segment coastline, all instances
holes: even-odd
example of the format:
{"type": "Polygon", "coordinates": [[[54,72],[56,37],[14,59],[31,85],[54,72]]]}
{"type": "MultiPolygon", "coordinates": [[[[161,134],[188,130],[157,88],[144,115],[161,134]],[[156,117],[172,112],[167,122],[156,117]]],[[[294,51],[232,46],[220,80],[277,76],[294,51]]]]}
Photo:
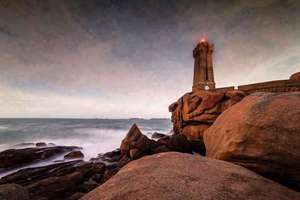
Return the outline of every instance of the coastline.
{"type": "MultiPolygon", "coordinates": [[[[185,159],[191,160],[196,159],[193,163],[201,170],[203,162],[211,163],[216,169],[215,173],[227,174],[212,160],[223,160],[225,165],[229,164],[240,167],[230,173],[240,173],[241,178],[248,181],[244,183],[251,184],[241,191],[237,187],[232,188],[234,194],[238,191],[240,197],[235,199],[243,199],[248,191],[253,180],[244,174],[252,173],[254,180],[259,180],[258,186],[264,182],[269,182],[269,187],[278,188],[282,193],[271,192],[264,196],[252,195],[250,199],[256,197],[267,200],[271,198],[291,200],[300,197],[297,172],[293,174],[299,163],[296,162],[288,167],[284,165],[285,169],[292,174],[287,177],[281,175],[282,170],[276,170],[279,166],[276,160],[260,163],[260,153],[251,160],[238,160],[237,156],[234,161],[229,157],[232,150],[236,151],[246,155],[248,150],[247,143],[236,143],[241,146],[223,146],[233,142],[221,141],[225,138],[222,134],[223,126],[228,127],[229,133],[237,135],[226,139],[235,141],[234,137],[249,137],[253,144],[264,142],[264,146],[256,146],[254,152],[264,151],[268,152],[278,151],[278,145],[285,145],[279,140],[273,140],[269,144],[267,139],[252,138],[253,131],[263,137],[262,133],[266,131],[271,135],[275,133],[270,125],[275,126],[273,120],[289,121],[289,128],[277,124],[277,131],[281,130],[281,136],[291,144],[280,148],[294,148],[294,157],[299,156],[296,146],[299,136],[293,135],[293,131],[300,129],[299,124],[296,123],[300,110],[295,108],[300,105],[300,92],[274,93],[258,93],[242,96],[240,92],[234,93],[224,93],[209,91],[203,91],[194,93],[203,99],[198,106],[204,105],[213,110],[220,105],[227,105],[228,107],[220,106],[224,109],[217,116],[206,120],[214,120],[209,127],[202,132],[201,124],[192,123],[185,123],[185,127],[190,128],[178,127],[179,120],[186,119],[193,120],[189,118],[177,116],[184,115],[185,107],[178,104],[172,104],[169,109],[172,113],[173,130],[172,134],[167,135],[157,132],[152,134],[151,139],[147,133],[143,133],[136,124],[132,125],[127,134],[120,142],[119,149],[99,155],[86,161],[83,160],[80,147],[72,147],[58,146],[54,144],[36,143],[35,147],[11,150],[0,152],[0,160],[5,159],[8,168],[22,165],[22,162],[29,163],[59,155],[60,159],[50,165],[32,167],[19,170],[0,179],[0,195],[2,187],[8,185],[12,188],[18,187],[18,191],[27,191],[23,200],[44,198],[50,200],[97,200],[101,197],[105,199],[122,199],[120,194],[127,195],[137,186],[130,183],[141,181],[138,175],[145,165],[151,165],[147,172],[158,184],[149,188],[152,194],[145,199],[156,197],[160,199],[167,199],[171,196],[175,199],[182,198],[182,192],[178,197],[171,193],[161,193],[156,189],[160,184],[165,185],[164,180],[173,177],[174,170],[179,170],[183,177],[188,176],[190,170],[184,171],[176,165],[168,169],[164,168],[166,179],[160,179],[161,171],[157,174],[155,166],[165,165],[169,162],[186,163],[185,159]],[[134,166],[133,171],[130,176],[134,180],[128,182],[128,186],[121,186],[125,189],[120,191],[113,187],[105,188],[111,185],[122,185],[123,176],[127,177],[127,168],[133,169],[129,166],[134,166]],[[241,133],[235,130],[235,125],[245,126],[245,117],[255,121],[252,127],[244,129],[241,133]],[[263,121],[268,124],[265,130],[255,127],[263,121]],[[248,109],[256,109],[256,105],[260,105],[260,109],[249,115],[248,109]],[[218,151],[224,151],[227,156],[223,158],[219,157],[218,151]],[[275,108],[279,111],[274,113],[274,102],[281,106],[275,108]],[[16,158],[27,158],[33,156],[33,161],[27,159],[21,160],[16,158]],[[272,171],[273,175],[266,174],[266,170],[272,171]],[[287,117],[292,113],[295,119],[287,117]],[[289,109],[290,113],[280,112],[289,109]],[[167,159],[163,161],[158,161],[163,157],[167,159]],[[240,147],[246,150],[239,152],[240,147]],[[259,165],[265,170],[261,172],[259,165]],[[204,101],[208,96],[209,102],[204,101]],[[263,116],[261,108],[265,110],[263,116]],[[195,126],[195,130],[188,126],[195,126]],[[231,120],[234,116],[238,119],[231,120]],[[174,151],[178,153],[175,157],[174,151]]],[[[220,195],[214,199],[222,199],[224,195],[230,197],[225,190],[216,188],[212,185],[206,185],[213,190],[217,189],[220,195]]],[[[202,185],[201,179],[195,177],[187,180],[183,187],[190,185],[189,180],[197,180],[202,185]]],[[[254,190],[259,193],[265,193],[268,189],[263,187],[259,187],[254,190]]],[[[234,181],[230,184],[239,182],[240,178],[232,177],[234,181]]],[[[207,116],[208,112],[198,115],[193,115],[190,117],[201,116],[207,116]]],[[[198,189],[196,193],[191,192],[190,195],[203,194],[198,189]]],[[[183,97],[185,102],[192,94],[183,97]]],[[[210,174],[209,180],[214,180],[214,175],[210,174]]],[[[220,180],[219,184],[225,184],[226,180],[220,180]]],[[[192,196],[188,199],[197,199],[198,197],[192,196]]],[[[183,190],[191,191],[187,187],[183,190]]],[[[206,119],[202,117],[201,123],[206,119]]],[[[182,102],[181,97],[177,102],[182,102]]],[[[285,159],[280,158],[280,163],[285,159]]],[[[289,164],[289,160],[284,160],[289,164]]],[[[149,185],[153,184],[150,180],[149,185]]]]}

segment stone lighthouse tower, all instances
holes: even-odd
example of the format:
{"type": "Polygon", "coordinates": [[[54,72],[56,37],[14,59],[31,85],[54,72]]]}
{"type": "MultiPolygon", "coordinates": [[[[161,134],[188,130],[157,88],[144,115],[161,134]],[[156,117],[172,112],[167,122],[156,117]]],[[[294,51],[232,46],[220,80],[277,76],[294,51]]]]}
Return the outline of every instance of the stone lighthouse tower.
{"type": "Polygon", "coordinates": [[[214,45],[209,43],[206,39],[202,39],[197,45],[193,51],[194,63],[194,70],[193,87],[193,91],[202,90],[207,90],[207,89],[211,90],[215,89],[215,86],[213,68],[212,55],[213,53],[214,45]]]}

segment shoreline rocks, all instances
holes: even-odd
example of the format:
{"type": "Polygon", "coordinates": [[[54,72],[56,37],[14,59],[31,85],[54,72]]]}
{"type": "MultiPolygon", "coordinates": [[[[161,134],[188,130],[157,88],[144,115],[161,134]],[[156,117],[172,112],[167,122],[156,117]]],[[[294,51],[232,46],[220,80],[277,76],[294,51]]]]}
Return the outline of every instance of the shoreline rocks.
{"type": "Polygon", "coordinates": [[[76,150],[81,149],[80,147],[72,146],[52,146],[48,147],[41,147],[43,148],[35,147],[31,148],[15,149],[10,149],[0,152],[0,172],[6,171],[7,170],[11,168],[15,168],[38,161],[47,159],[64,154],[64,153],[69,152],[76,150]]]}
{"type": "Polygon", "coordinates": [[[123,154],[127,154],[131,159],[136,159],[144,155],[147,155],[152,154],[153,151],[158,147],[158,143],[153,140],[149,139],[147,136],[142,134],[140,130],[136,124],[133,124],[126,136],[122,141],[120,147],[120,149],[123,154]]]}
{"type": "Polygon", "coordinates": [[[233,164],[196,155],[187,154],[172,152],[167,152],[144,157],[131,162],[120,170],[116,175],[102,185],[92,191],[81,198],[81,200],[128,200],[139,199],[150,200],[154,199],[167,200],[178,200],[187,199],[191,200],[208,199],[220,200],[229,199],[242,200],[246,199],[251,200],[292,200],[300,198],[300,194],[277,183],[262,177],[242,167],[233,164]]]}
{"type": "MultiPolygon", "coordinates": [[[[0,184],[9,184],[13,183],[18,184],[24,187],[29,193],[33,200],[37,199],[44,198],[50,200],[62,200],[66,199],[76,193],[86,193],[90,191],[104,182],[104,176],[107,170],[106,164],[99,162],[87,162],[80,160],[76,160],[74,161],[64,162],[45,166],[41,167],[34,167],[23,169],[11,174],[1,178],[0,180],[0,184]]],[[[80,195],[74,195],[73,200],[76,196],[80,195]]]]}
{"type": "Polygon", "coordinates": [[[147,136],[142,134],[142,133],[136,124],[133,124],[125,138],[122,141],[120,148],[122,154],[126,155],[133,160],[137,159],[146,155],[150,155],[163,152],[173,151],[185,153],[192,153],[196,151],[203,154],[205,153],[204,143],[193,143],[189,141],[185,135],[181,134],[174,134],[170,136],[164,135],[160,139],[156,140],[149,139],[147,136]]]}
{"type": "MultiPolygon", "coordinates": [[[[22,165],[18,164],[6,169],[7,170],[22,166],[25,169],[20,169],[1,178],[0,181],[0,186],[16,184],[26,189],[32,200],[39,200],[43,199],[52,200],[63,200],[70,199],[74,200],[78,199],[86,193],[98,186],[107,180],[117,172],[121,166],[121,157],[118,157],[118,151],[109,152],[97,158],[86,161],[81,160],[83,154],[77,150],[82,148],[76,147],[68,147],[62,146],[46,147],[37,147],[21,149],[11,149],[0,153],[5,159],[7,155],[13,155],[8,157],[17,160],[20,158],[13,156],[26,155],[34,155],[38,154],[40,156],[32,156],[30,160],[32,162],[22,162],[22,165]],[[38,163],[40,161],[44,161],[52,156],[51,152],[55,153],[54,157],[61,156],[67,152],[70,152],[65,155],[65,160],[60,160],[44,166],[32,167],[26,167],[26,164],[38,163]],[[68,161],[68,159],[75,159],[72,161],[68,161]]],[[[13,195],[7,200],[10,200],[14,198],[21,199],[16,192],[15,198],[13,195]]],[[[10,189],[13,190],[14,186],[10,189]]]]}
{"type": "MultiPolygon", "coordinates": [[[[239,91],[221,92],[203,91],[189,93],[170,106],[174,128],[174,135],[155,134],[152,140],[141,132],[136,123],[132,126],[123,140],[119,149],[99,155],[89,161],[80,160],[84,155],[77,148],[64,152],[66,158],[58,163],[41,167],[34,167],[20,170],[0,179],[0,184],[7,184],[16,183],[27,190],[32,200],[76,200],[82,197],[82,200],[155,199],[169,200],[184,199],[232,199],[287,200],[300,199],[299,187],[300,179],[300,144],[300,106],[300,93],[258,93],[247,96],[239,91]],[[208,156],[203,157],[198,154],[208,156]]],[[[41,152],[41,156],[33,157],[37,160],[48,158],[52,153],[45,153],[50,147],[42,144],[32,150],[17,150],[15,155],[28,155],[23,152],[41,152]]],[[[10,150],[2,155],[9,155],[10,150]]],[[[21,160],[20,164],[29,162],[21,160]]]]}

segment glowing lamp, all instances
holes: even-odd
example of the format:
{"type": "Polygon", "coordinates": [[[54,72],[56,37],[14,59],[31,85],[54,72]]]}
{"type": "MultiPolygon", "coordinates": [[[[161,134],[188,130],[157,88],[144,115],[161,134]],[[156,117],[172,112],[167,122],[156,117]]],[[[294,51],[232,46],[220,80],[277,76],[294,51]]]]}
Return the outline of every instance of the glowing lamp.
{"type": "Polygon", "coordinates": [[[205,42],[208,40],[205,38],[201,38],[200,41],[200,43],[205,42]]]}

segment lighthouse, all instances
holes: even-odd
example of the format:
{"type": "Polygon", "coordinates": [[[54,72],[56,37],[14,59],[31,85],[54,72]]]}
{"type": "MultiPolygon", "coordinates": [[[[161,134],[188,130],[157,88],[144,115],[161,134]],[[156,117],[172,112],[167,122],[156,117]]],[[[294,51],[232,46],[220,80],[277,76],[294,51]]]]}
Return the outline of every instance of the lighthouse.
{"type": "Polygon", "coordinates": [[[192,89],[193,91],[204,90],[211,90],[215,89],[214,75],[213,68],[213,61],[212,56],[214,48],[214,45],[208,42],[208,40],[203,38],[204,39],[201,39],[199,43],[198,43],[193,51],[194,63],[194,72],[193,85],[192,89]]]}

